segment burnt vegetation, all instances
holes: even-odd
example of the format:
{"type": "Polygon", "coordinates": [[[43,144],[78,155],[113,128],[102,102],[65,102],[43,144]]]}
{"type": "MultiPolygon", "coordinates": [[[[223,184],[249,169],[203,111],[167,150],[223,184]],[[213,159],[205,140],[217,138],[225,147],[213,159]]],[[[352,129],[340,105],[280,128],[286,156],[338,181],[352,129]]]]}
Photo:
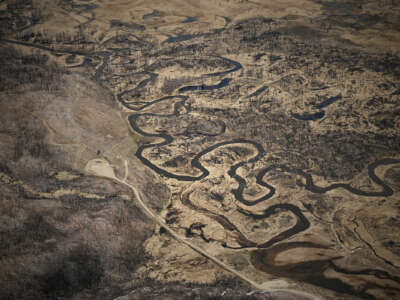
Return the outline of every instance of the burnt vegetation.
{"type": "Polygon", "coordinates": [[[0,91],[4,92],[5,91],[9,92],[13,91],[22,92],[27,89],[51,91],[56,91],[59,87],[61,76],[65,72],[53,63],[49,62],[47,55],[34,50],[29,54],[23,54],[14,48],[2,45],[0,45],[0,63],[2,67],[0,71],[0,91]]]}

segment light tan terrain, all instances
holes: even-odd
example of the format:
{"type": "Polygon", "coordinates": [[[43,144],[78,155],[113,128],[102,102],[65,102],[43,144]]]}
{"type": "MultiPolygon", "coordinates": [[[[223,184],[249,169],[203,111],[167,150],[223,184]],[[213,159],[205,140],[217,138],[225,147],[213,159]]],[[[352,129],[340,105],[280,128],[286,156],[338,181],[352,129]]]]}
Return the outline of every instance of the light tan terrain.
{"type": "Polygon", "coordinates": [[[395,1],[237,1],[233,0],[173,1],[70,0],[48,1],[9,0],[0,2],[0,48],[1,52],[0,107],[2,114],[0,149],[0,181],[2,194],[0,228],[2,242],[0,266],[4,271],[0,278],[1,299],[36,299],[40,298],[93,299],[191,298],[318,299],[398,299],[400,294],[400,5],[395,1]]]}

